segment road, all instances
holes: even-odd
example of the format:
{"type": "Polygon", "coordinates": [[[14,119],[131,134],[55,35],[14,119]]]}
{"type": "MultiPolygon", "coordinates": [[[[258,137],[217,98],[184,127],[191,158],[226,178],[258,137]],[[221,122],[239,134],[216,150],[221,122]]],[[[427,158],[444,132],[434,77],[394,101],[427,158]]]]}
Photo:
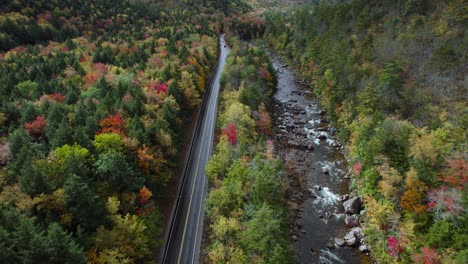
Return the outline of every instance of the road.
{"type": "Polygon", "coordinates": [[[225,43],[223,34],[220,38],[220,53],[215,75],[205,95],[205,101],[200,113],[190,152],[183,182],[175,209],[167,243],[161,263],[173,264],[172,263],[183,264],[198,263],[200,252],[204,212],[204,202],[207,190],[207,183],[205,167],[210,157],[212,152],[214,136],[221,76],[229,50],[225,43]]]}

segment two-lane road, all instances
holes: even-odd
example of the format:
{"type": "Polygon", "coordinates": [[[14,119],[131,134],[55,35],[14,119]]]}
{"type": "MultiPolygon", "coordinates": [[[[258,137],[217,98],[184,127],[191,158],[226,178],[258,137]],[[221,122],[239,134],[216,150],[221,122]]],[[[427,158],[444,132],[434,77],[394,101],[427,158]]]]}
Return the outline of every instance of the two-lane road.
{"type": "Polygon", "coordinates": [[[229,50],[226,45],[224,40],[224,36],[220,36],[220,53],[215,76],[211,83],[206,95],[204,107],[201,111],[194,136],[185,174],[175,211],[167,243],[162,260],[163,263],[171,264],[176,263],[187,264],[198,263],[200,251],[204,211],[204,201],[207,190],[207,181],[205,171],[205,167],[210,157],[212,152],[214,136],[221,76],[229,50]]]}

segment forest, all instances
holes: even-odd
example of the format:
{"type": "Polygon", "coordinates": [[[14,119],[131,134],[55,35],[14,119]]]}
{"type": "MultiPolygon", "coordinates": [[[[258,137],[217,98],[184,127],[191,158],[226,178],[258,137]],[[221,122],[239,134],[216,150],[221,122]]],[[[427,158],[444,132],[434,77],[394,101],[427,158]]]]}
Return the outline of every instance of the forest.
{"type": "Polygon", "coordinates": [[[205,170],[210,184],[205,204],[205,235],[201,256],[204,263],[292,263],[296,262],[290,231],[284,166],[279,158],[270,108],[278,77],[263,46],[283,57],[320,101],[346,150],[352,175],[351,188],[354,194],[363,196],[365,211],[362,217],[366,242],[375,261],[381,263],[468,263],[468,251],[467,100],[466,95],[468,6],[464,0],[346,0],[329,1],[233,0],[188,0],[168,1],[146,0],[0,0],[0,252],[0,263],[153,263],[163,242],[170,197],[174,197],[191,129],[218,58],[218,37],[224,32],[231,49],[222,77],[214,153],[205,170]]]}
{"type": "Polygon", "coordinates": [[[321,101],[338,133],[340,139],[347,144],[353,177],[352,187],[357,194],[363,195],[366,213],[364,217],[366,242],[370,245],[373,259],[381,263],[466,263],[468,259],[468,221],[467,212],[468,202],[466,132],[468,125],[466,99],[467,40],[466,35],[468,7],[465,1],[433,1],[429,0],[377,1],[352,0],[348,1],[318,1],[285,9],[265,13],[265,42],[276,52],[288,58],[304,80],[321,101]]]}
{"type": "MultiPolygon", "coordinates": [[[[206,248],[207,256],[207,263],[293,263],[293,252],[288,240],[288,213],[285,208],[284,191],[284,175],[281,162],[276,158],[272,135],[271,119],[266,107],[270,102],[276,83],[275,72],[265,52],[258,47],[247,44],[236,38],[229,38],[232,47],[221,81],[222,89],[217,126],[220,132],[216,149],[206,168],[211,188],[207,198],[206,209],[210,224],[208,232],[210,241],[206,248]]],[[[250,31],[254,36],[258,31],[250,31]]],[[[233,27],[242,30],[243,27],[233,27]]]]}
{"type": "Polygon", "coordinates": [[[0,4],[0,91],[1,95],[0,122],[0,263],[144,263],[153,261],[155,249],[161,244],[164,225],[160,201],[170,194],[167,188],[175,177],[188,124],[199,105],[212,69],[217,58],[222,12],[209,2],[190,8],[169,4],[94,0],[72,1],[15,0],[0,4]]]}

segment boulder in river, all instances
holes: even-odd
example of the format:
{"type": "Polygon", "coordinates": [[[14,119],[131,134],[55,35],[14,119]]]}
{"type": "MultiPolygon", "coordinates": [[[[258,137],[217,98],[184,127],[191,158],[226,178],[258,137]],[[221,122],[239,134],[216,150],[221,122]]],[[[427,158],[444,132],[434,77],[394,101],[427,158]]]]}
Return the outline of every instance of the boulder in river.
{"type": "Polygon", "coordinates": [[[303,227],[303,224],[301,219],[297,219],[295,222],[295,225],[301,228],[303,227]]]}
{"type": "Polygon", "coordinates": [[[300,146],[301,145],[297,142],[293,140],[289,140],[288,142],[288,146],[291,148],[299,148],[300,146]]]}
{"type": "Polygon", "coordinates": [[[349,231],[344,237],[345,243],[350,246],[354,246],[356,245],[360,242],[364,235],[363,236],[362,229],[359,227],[355,227],[349,231]]]}
{"type": "Polygon", "coordinates": [[[344,209],[345,209],[345,213],[351,214],[355,214],[359,212],[361,208],[362,202],[362,200],[360,196],[359,197],[355,197],[348,200],[343,203],[344,209]]]}
{"type": "Polygon", "coordinates": [[[335,238],[335,244],[339,247],[341,247],[345,245],[345,240],[342,238],[335,238]]]}
{"type": "Polygon", "coordinates": [[[310,151],[314,151],[315,149],[312,143],[310,143],[307,145],[307,149],[310,151]]]}
{"type": "Polygon", "coordinates": [[[326,140],[327,137],[325,133],[321,133],[316,137],[321,140],[326,140]]]}
{"type": "Polygon", "coordinates": [[[363,253],[365,253],[369,251],[369,249],[367,245],[361,245],[360,247],[359,245],[359,250],[363,253]]]}
{"type": "Polygon", "coordinates": [[[354,233],[350,231],[351,232],[349,232],[344,236],[344,240],[347,245],[351,246],[355,246],[357,243],[358,242],[355,236],[354,237],[354,233]]]}
{"type": "Polygon", "coordinates": [[[359,221],[357,217],[354,215],[346,215],[345,220],[344,220],[346,225],[349,227],[355,227],[359,225],[359,221]]]}
{"type": "Polygon", "coordinates": [[[343,195],[338,197],[338,199],[339,201],[343,202],[349,199],[349,194],[345,194],[343,195]]]}

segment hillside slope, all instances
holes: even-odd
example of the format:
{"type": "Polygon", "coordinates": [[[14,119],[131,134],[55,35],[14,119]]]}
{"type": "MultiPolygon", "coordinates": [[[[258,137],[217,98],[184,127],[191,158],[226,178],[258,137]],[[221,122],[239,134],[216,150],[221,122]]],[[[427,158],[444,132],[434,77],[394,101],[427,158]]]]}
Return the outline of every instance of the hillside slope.
{"type": "Polygon", "coordinates": [[[339,137],[348,144],[354,177],[353,186],[357,193],[364,195],[367,213],[364,217],[367,235],[366,240],[371,247],[374,258],[382,263],[400,262],[405,263],[466,263],[468,257],[467,178],[466,129],[468,125],[467,112],[467,37],[468,7],[465,1],[433,1],[429,0],[383,1],[352,0],[348,1],[313,1],[316,3],[268,12],[265,16],[265,38],[274,50],[290,59],[313,91],[317,94],[339,132],[339,137]]]}

